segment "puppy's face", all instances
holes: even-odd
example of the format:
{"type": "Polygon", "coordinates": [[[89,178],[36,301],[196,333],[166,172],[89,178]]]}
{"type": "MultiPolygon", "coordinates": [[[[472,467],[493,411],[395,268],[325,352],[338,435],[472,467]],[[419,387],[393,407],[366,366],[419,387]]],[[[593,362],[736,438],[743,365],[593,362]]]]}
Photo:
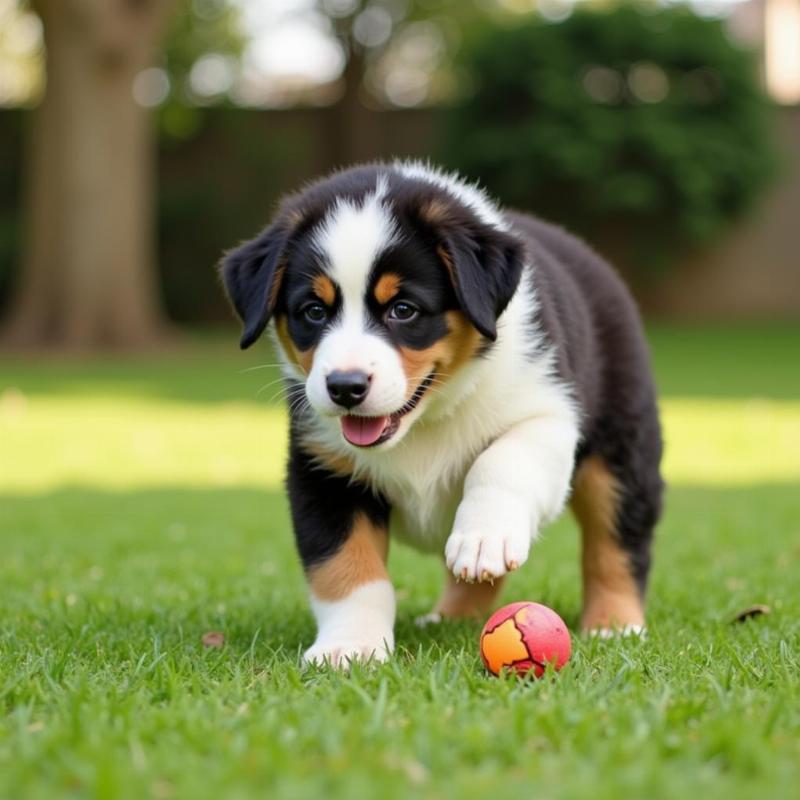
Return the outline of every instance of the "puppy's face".
{"type": "Polygon", "coordinates": [[[276,316],[276,330],[284,353],[305,376],[307,398],[317,414],[339,417],[343,437],[355,447],[372,447],[399,441],[416,418],[423,413],[429,394],[477,351],[481,337],[457,309],[457,302],[445,268],[433,248],[410,237],[397,235],[380,216],[381,211],[368,205],[356,209],[342,205],[306,243],[298,247],[287,265],[283,302],[276,316]]]}
{"type": "MultiPolygon", "coordinates": [[[[436,227],[450,215],[457,221],[456,210],[417,192],[404,196],[401,184],[392,196],[388,177],[374,175],[355,191],[315,197],[313,191],[263,235],[234,253],[222,267],[229,294],[245,322],[244,347],[254,339],[252,319],[259,302],[236,297],[256,293],[272,318],[284,357],[305,385],[306,398],[317,415],[338,419],[343,439],[355,448],[389,447],[398,442],[424,411],[431,395],[495,336],[494,323],[501,310],[487,287],[466,302],[460,295],[480,278],[467,270],[476,264],[477,245],[466,245],[474,263],[465,265],[456,243],[436,227]],[[270,259],[273,263],[271,278],[259,274],[270,259]]],[[[261,312],[257,324],[263,328],[261,312]]]]}

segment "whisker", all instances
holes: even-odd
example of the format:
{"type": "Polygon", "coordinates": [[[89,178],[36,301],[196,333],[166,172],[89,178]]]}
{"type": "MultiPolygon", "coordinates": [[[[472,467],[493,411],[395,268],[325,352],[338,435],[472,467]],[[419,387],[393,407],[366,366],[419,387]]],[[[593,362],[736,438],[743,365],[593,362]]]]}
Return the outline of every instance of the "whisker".
{"type": "Polygon", "coordinates": [[[291,401],[297,396],[304,396],[304,386],[300,385],[292,384],[283,388],[274,396],[280,396],[281,392],[283,392],[284,396],[287,401],[291,401]]]}
{"type": "Polygon", "coordinates": [[[296,393],[295,395],[289,394],[286,398],[288,407],[291,408],[308,402],[307,398],[304,393],[296,393]]]}
{"type": "Polygon", "coordinates": [[[287,400],[290,398],[290,394],[285,387],[281,387],[277,392],[273,393],[273,395],[265,401],[265,405],[271,405],[275,403],[280,400],[287,400]]]}
{"type": "Polygon", "coordinates": [[[445,386],[447,382],[440,379],[429,375],[422,378],[412,378],[411,380],[417,385],[421,385],[423,381],[428,380],[430,386],[432,385],[445,386]]]}
{"type": "Polygon", "coordinates": [[[261,393],[270,387],[280,382],[284,382],[286,379],[282,376],[267,383],[260,387],[257,391],[257,395],[261,393]]]}
{"type": "MultiPolygon", "coordinates": [[[[267,402],[270,403],[274,401],[276,397],[280,397],[283,392],[287,391],[286,386],[279,386],[277,390],[267,402]]],[[[256,393],[257,398],[270,388],[268,384],[267,386],[262,386],[256,393]]]]}
{"type": "Polygon", "coordinates": [[[271,368],[280,368],[285,365],[278,363],[273,364],[271,363],[266,363],[242,369],[238,371],[238,374],[242,374],[262,369],[271,368]]]}
{"type": "Polygon", "coordinates": [[[289,415],[292,415],[311,408],[310,404],[304,394],[290,401],[288,408],[289,415]]]}

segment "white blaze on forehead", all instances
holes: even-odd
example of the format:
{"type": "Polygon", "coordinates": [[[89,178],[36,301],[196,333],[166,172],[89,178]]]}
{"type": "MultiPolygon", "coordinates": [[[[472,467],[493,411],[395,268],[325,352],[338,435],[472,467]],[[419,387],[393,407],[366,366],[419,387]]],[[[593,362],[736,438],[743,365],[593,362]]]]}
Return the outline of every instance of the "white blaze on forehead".
{"type": "Polygon", "coordinates": [[[371,376],[371,385],[367,397],[359,406],[359,411],[367,415],[383,415],[395,412],[406,400],[406,379],[395,349],[381,337],[367,329],[365,301],[369,276],[377,258],[398,239],[399,232],[389,204],[384,200],[389,187],[385,175],[377,179],[375,190],[360,201],[339,198],[313,237],[313,245],[324,261],[328,276],[338,285],[342,302],[341,312],[324,334],[315,352],[314,364],[306,384],[306,392],[313,406],[328,413],[336,412],[336,408],[328,396],[325,377],[334,370],[363,370],[371,376]]]}
{"type": "Polygon", "coordinates": [[[458,201],[474,212],[482,222],[504,232],[509,229],[509,225],[497,206],[479,186],[469,183],[454,173],[447,173],[428,164],[418,161],[396,161],[393,166],[396,171],[404,177],[429,183],[445,191],[458,201]]]}
{"type": "Polygon", "coordinates": [[[384,201],[388,186],[386,176],[378,176],[375,191],[359,202],[340,198],[326,217],[321,227],[314,235],[313,242],[315,248],[326,261],[328,274],[341,290],[346,316],[361,308],[366,291],[369,274],[376,260],[398,237],[397,227],[388,205],[384,201]]]}

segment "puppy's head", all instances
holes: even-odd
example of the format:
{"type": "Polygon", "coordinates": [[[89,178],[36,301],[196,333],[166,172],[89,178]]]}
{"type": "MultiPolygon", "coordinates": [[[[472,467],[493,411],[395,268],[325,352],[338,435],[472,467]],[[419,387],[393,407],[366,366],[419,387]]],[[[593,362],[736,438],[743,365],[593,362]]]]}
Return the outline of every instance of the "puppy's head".
{"type": "Polygon", "coordinates": [[[270,228],[225,256],[220,271],[229,297],[244,325],[241,347],[249,347],[272,319],[283,357],[293,374],[304,383],[308,401],[318,415],[338,418],[344,440],[356,448],[388,446],[399,441],[423,412],[430,395],[497,337],[497,321],[518,286],[523,260],[521,244],[507,232],[502,218],[481,193],[446,176],[414,166],[363,167],[334,175],[286,201],[270,228]]]}

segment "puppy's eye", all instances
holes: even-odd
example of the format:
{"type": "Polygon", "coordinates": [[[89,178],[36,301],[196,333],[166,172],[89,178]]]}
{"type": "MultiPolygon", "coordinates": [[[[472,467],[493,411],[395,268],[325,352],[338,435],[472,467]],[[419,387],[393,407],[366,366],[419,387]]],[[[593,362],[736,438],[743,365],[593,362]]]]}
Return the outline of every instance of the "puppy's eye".
{"type": "Polygon", "coordinates": [[[401,322],[406,322],[415,318],[419,312],[418,308],[408,302],[402,301],[398,301],[391,306],[388,312],[388,318],[391,320],[401,322]]]}
{"type": "Polygon", "coordinates": [[[327,310],[322,304],[312,302],[303,307],[302,312],[306,319],[313,324],[319,324],[325,321],[327,317],[327,310]]]}

